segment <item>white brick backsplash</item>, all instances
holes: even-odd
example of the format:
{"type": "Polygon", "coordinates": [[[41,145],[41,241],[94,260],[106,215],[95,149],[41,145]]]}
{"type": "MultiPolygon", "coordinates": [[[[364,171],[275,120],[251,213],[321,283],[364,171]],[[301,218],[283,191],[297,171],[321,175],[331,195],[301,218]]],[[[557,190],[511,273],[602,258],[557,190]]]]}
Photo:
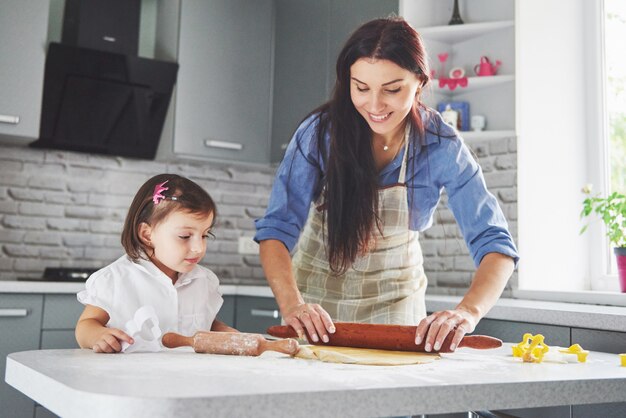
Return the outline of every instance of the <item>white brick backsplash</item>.
{"type": "Polygon", "coordinates": [[[517,187],[512,187],[514,188],[508,188],[499,190],[497,194],[500,199],[500,201],[506,203],[517,202],[517,187]]]}
{"type": "Polygon", "coordinates": [[[236,224],[236,228],[241,230],[248,231],[255,231],[255,227],[254,220],[249,218],[240,218],[242,219],[237,219],[236,224]]]}
{"type": "Polygon", "coordinates": [[[92,221],[90,224],[90,231],[96,233],[115,234],[120,236],[123,230],[123,221],[97,221],[99,222],[92,221]]]}
{"type": "Polygon", "coordinates": [[[502,155],[497,157],[495,163],[495,167],[500,170],[508,170],[516,168],[517,164],[517,158],[516,154],[509,154],[507,155],[502,155]]]}
{"type": "Polygon", "coordinates": [[[0,173],[0,183],[4,186],[26,186],[28,181],[28,177],[14,173],[6,174],[8,173],[0,173]]]}
{"type": "Polygon", "coordinates": [[[123,255],[123,251],[116,249],[104,247],[98,247],[86,246],[84,249],[84,255],[85,259],[99,260],[103,260],[111,262],[123,255]]]}
{"type": "Polygon", "coordinates": [[[31,244],[56,245],[60,245],[62,242],[62,237],[59,233],[50,231],[41,232],[37,232],[29,231],[31,232],[26,232],[23,238],[23,242],[26,244],[31,244]]]}
{"type": "Polygon", "coordinates": [[[62,238],[63,245],[70,247],[103,247],[104,241],[104,237],[100,235],[88,234],[81,234],[65,233],[62,238]]]}
{"type": "Polygon", "coordinates": [[[69,248],[49,247],[45,247],[40,249],[39,254],[40,257],[46,259],[55,259],[64,260],[70,258],[82,258],[84,255],[84,248],[80,247],[76,248],[69,248]]]}
{"type": "Polygon", "coordinates": [[[24,147],[12,146],[2,146],[0,154],[0,160],[14,160],[23,162],[27,161],[32,162],[44,162],[44,152],[32,150],[32,149],[24,147]]]}
{"type": "MultiPolygon", "coordinates": [[[[139,186],[153,175],[169,172],[183,175],[195,181],[209,193],[217,203],[219,215],[215,231],[216,239],[207,243],[208,252],[202,264],[212,269],[219,277],[232,283],[253,280],[266,284],[258,256],[242,256],[237,253],[237,237],[255,234],[253,220],[264,216],[276,167],[249,166],[197,162],[157,162],[52,150],[45,151],[23,147],[0,146],[0,280],[19,277],[40,277],[44,267],[102,267],[121,256],[120,234],[129,205],[139,186]],[[18,214],[22,208],[29,216],[18,214]],[[7,251],[16,255],[7,256],[7,251]]],[[[447,198],[444,192],[441,204],[435,215],[433,227],[419,236],[425,259],[425,267],[429,280],[429,293],[461,295],[469,284],[475,269],[451,212],[445,205],[447,198]]],[[[470,147],[477,154],[490,190],[501,202],[515,236],[517,228],[516,139],[510,138],[503,140],[473,142],[470,147]]],[[[507,287],[517,283],[515,275],[507,287]]]]}
{"type": "Polygon", "coordinates": [[[256,188],[254,185],[237,183],[229,183],[222,181],[217,183],[216,187],[221,190],[226,190],[230,192],[236,192],[254,194],[256,193],[256,188]]]}
{"type": "Polygon", "coordinates": [[[14,201],[6,200],[1,200],[0,203],[0,213],[9,214],[16,214],[18,211],[18,203],[14,201]]]}
{"type": "Polygon", "coordinates": [[[38,276],[41,276],[43,272],[46,267],[60,267],[61,263],[60,260],[45,260],[37,258],[15,258],[14,261],[14,270],[17,274],[18,278],[22,272],[29,272],[38,273],[38,276]]]}
{"type": "Polygon", "coordinates": [[[489,145],[489,150],[490,154],[496,155],[503,154],[507,153],[509,150],[509,146],[508,139],[502,139],[504,140],[491,141],[489,145]]]}
{"type": "Polygon", "coordinates": [[[515,171],[496,171],[494,172],[485,174],[485,180],[488,188],[511,187],[516,186],[516,177],[517,175],[515,171]]]}
{"type": "MultiPolygon", "coordinates": [[[[66,190],[66,185],[65,180],[59,176],[55,176],[49,177],[45,173],[41,173],[45,176],[37,177],[31,177],[27,183],[29,187],[37,189],[58,190],[66,190]]],[[[41,171],[37,171],[38,175],[41,171]]]]}
{"type": "Polygon", "coordinates": [[[13,267],[13,259],[5,257],[0,257],[0,270],[3,271],[12,271],[13,267]]]}
{"type": "Polygon", "coordinates": [[[21,230],[44,230],[46,227],[45,219],[39,218],[21,216],[7,215],[2,218],[2,224],[4,227],[21,230]]]}
{"type": "Polygon", "coordinates": [[[64,210],[66,217],[71,218],[93,219],[97,219],[99,220],[109,218],[109,210],[105,208],[97,207],[68,206],[64,210]]]}
{"type": "Polygon", "coordinates": [[[60,205],[56,205],[40,203],[32,202],[21,202],[19,206],[18,212],[23,215],[36,215],[48,217],[61,217],[64,215],[65,207],[60,205]]]}
{"type": "Polygon", "coordinates": [[[19,172],[23,170],[24,165],[25,164],[20,161],[14,161],[0,160],[0,173],[14,173],[19,172]]]}
{"type": "Polygon", "coordinates": [[[26,234],[25,232],[21,231],[14,230],[0,229],[0,243],[18,243],[23,241],[26,234]]]}
{"type": "Polygon", "coordinates": [[[15,200],[20,201],[34,201],[43,202],[45,197],[43,190],[24,189],[22,188],[10,187],[8,191],[9,196],[15,200]]]}
{"type": "Polygon", "coordinates": [[[34,257],[39,255],[39,248],[34,246],[30,246],[9,244],[5,244],[3,247],[3,251],[6,255],[14,257],[34,257]]]}

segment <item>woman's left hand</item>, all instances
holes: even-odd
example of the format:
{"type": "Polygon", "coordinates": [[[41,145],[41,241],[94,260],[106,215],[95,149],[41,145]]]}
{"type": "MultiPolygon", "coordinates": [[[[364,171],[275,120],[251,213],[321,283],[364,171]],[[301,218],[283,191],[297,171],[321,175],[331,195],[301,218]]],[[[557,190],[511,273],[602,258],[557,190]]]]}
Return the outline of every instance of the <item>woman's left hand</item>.
{"type": "Polygon", "coordinates": [[[479,319],[474,317],[470,312],[459,309],[449,310],[435,312],[425,318],[418,324],[416,332],[416,345],[425,340],[424,350],[428,352],[440,350],[444,341],[450,332],[455,332],[450,347],[453,352],[457,347],[465,334],[473,332],[479,319]]]}

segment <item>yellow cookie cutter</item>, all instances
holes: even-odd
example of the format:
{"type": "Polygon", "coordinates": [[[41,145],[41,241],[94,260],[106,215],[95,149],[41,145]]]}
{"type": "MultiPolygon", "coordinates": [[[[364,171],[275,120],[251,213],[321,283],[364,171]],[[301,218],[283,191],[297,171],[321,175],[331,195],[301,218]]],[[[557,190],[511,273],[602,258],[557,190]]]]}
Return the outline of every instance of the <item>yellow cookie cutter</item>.
{"type": "Polygon", "coordinates": [[[589,351],[583,349],[579,344],[574,344],[569,347],[570,348],[564,349],[559,349],[558,351],[565,354],[575,354],[577,357],[578,362],[582,363],[586,362],[589,351]]]}
{"type": "Polygon", "coordinates": [[[540,334],[534,335],[526,332],[523,336],[522,341],[516,345],[512,346],[513,356],[521,358],[525,362],[539,363],[542,362],[544,356],[549,350],[549,346],[546,345],[544,341],[544,336],[540,334]]]}

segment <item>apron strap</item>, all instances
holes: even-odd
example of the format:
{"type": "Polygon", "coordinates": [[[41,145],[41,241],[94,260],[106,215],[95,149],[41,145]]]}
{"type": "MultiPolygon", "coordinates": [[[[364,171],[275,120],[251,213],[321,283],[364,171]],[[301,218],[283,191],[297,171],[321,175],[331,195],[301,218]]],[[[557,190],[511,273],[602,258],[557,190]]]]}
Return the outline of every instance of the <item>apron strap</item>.
{"type": "Polygon", "coordinates": [[[405,184],[406,173],[406,169],[408,157],[409,144],[410,128],[410,124],[407,120],[405,131],[405,140],[404,138],[405,146],[404,155],[402,161],[398,182],[400,184],[405,184]]]}

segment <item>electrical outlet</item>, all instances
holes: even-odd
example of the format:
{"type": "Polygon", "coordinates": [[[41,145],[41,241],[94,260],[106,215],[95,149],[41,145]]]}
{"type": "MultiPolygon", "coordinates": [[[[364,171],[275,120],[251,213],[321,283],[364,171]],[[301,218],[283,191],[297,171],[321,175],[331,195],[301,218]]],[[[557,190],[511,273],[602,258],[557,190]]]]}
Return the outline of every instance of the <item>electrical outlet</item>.
{"type": "Polygon", "coordinates": [[[238,238],[238,253],[243,254],[254,255],[259,254],[259,245],[254,241],[252,236],[243,236],[238,238]]]}

